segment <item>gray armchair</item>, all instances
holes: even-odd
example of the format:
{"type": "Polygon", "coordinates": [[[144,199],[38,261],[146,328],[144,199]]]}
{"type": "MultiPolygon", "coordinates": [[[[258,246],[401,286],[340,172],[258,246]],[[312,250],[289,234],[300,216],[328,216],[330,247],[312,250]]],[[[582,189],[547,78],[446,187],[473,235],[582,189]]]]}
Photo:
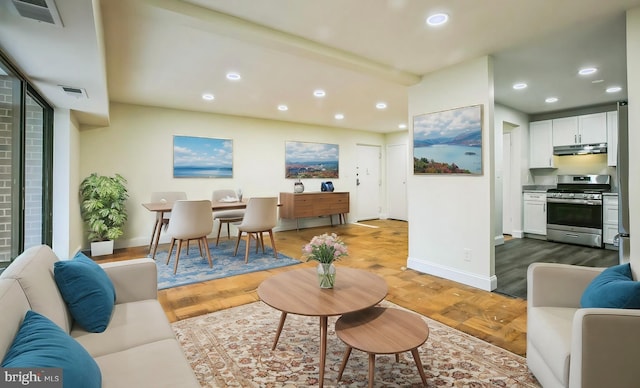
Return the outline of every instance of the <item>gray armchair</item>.
{"type": "Polygon", "coordinates": [[[580,299],[587,286],[605,268],[595,268],[553,263],[534,263],[529,266],[527,276],[528,285],[527,316],[527,365],[543,387],[580,387],[584,388],[617,387],[631,387],[640,386],[640,368],[638,364],[640,357],[640,310],[607,308],[580,308],[580,299]]]}

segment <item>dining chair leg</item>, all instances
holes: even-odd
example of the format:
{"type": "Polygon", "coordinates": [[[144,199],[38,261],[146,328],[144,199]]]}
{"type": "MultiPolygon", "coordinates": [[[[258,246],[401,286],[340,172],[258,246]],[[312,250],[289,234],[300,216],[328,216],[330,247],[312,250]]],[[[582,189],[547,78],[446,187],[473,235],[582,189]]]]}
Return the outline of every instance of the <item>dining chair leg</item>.
{"type": "Polygon", "coordinates": [[[202,242],[205,246],[206,255],[209,263],[209,267],[212,268],[212,260],[210,250],[208,249],[208,245],[206,236],[203,236],[201,240],[202,242]]]}
{"type": "MultiPolygon", "coordinates": [[[[250,248],[250,242],[252,234],[251,233],[247,233],[246,242],[245,262],[246,263],[248,263],[249,252],[250,248]]],[[[257,240],[256,243],[257,244],[258,244],[257,240]]]]}
{"type": "MultiPolygon", "coordinates": [[[[181,251],[183,240],[179,240],[178,243],[177,249],[176,258],[174,269],[174,274],[176,274],[181,251]]],[[[188,241],[187,239],[187,243],[188,245],[188,241]]]]}
{"type": "MultiPolygon", "coordinates": [[[[216,246],[218,246],[220,236],[222,225],[222,221],[219,221],[219,225],[216,239],[216,246]]],[[[230,238],[230,235],[229,236],[230,238]]]]}
{"type": "Polygon", "coordinates": [[[277,258],[277,251],[273,234],[273,231],[271,230],[268,231],[270,238],[274,254],[274,257],[277,258]]]}
{"type": "Polygon", "coordinates": [[[172,238],[169,249],[168,256],[166,264],[167,265],[169,264],[172,252],[174,247],[175,241],[175,240],[176,239],[172,238]]]}
{"type": "Polygon", "coordinates": [[[238,249],[242,234],[242,231],[239,230],[234,252],[234,256],[238,255],[237,254],[238,249]]]}

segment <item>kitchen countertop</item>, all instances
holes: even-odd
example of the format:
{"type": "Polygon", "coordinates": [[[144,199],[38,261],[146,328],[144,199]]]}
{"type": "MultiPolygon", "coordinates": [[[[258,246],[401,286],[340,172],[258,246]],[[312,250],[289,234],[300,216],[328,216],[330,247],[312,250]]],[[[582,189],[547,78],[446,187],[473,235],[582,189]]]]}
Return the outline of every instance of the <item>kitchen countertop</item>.
{"type": "Polygon", "coordinates": [[[554,185],[523,185],[522,187],[522,191],[525,192],[544,192],[546,193],[548,189],[552,189],[557,187],[554,185]]]}

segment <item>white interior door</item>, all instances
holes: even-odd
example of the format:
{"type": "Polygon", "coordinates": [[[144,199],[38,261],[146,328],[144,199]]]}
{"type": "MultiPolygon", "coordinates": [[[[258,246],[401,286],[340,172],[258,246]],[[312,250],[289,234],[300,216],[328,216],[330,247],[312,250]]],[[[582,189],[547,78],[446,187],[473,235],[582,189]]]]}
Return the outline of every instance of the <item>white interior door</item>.
{"type": "Polygon", "coordinates": [[[357,145],[356,185],[356,191],[355,214],[356,221],[375,219],[380,218],[380,191],[381,187],[380,170],[381,150],[379,146],[357,145]]]}
{"type": "Polygon", "coordinates": [[[407,144],[399,144],[397,145],[391,145],[387,146],[387,166],[386,170],[387,180],[388,218],[406,221],[408,220],[407,200],[406,196],[407,192],[406,184],[407,178],[407,144]]]}

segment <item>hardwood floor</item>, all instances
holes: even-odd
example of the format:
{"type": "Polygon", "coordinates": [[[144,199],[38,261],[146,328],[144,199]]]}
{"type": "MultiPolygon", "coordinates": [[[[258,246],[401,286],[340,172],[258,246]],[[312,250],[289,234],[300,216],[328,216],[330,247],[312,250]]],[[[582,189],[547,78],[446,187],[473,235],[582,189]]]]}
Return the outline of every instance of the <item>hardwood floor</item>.
{"type": "Polygon", "coordinates": [[[498,286],[495,292],[499,292],[507,295],[526,299],[527,295],[526,273],[529,265],[534,262],[560,263],[593,267],[609,267],[619,263],[618,252],[613,250],[601,249],[553,242],[528,238],[522,239],[510,239],[502,245],[496,247],[495,258],[495,271],[498,281],[498,286]]]}
{"type": "MultiPolygon", "coordinates": [[[[385,279],[389,288],[387,300],[417,312],[474,336],[523,356],[526,352],[526,301],[474,288],[448,280],[425,274],[406,268],[407,252],[407,222],[389,220],[373,220],[355,224],[322,227],[280,232],[274,234],[278,251],[294,258],[301,258],[301,248],[316,234],[336,232],[345,241],[349,249],[349,255],[338,262],[336,266],[346,266],[365,269],[377,273],[385,279]]],[[[272,270],[237,276],[159,291],[159,299],[170,321],[174,321],[260,300],[255,290],[262,281],[273,274],[292,269],[292,266],[272,270]]],[[[112,257],[100,257],[100,261],[121,260],[146,256],[147,246],[116,251],[112,257]]],[[[313,263],[302,263],[296,266],[313,266],[313,263]]]]}

